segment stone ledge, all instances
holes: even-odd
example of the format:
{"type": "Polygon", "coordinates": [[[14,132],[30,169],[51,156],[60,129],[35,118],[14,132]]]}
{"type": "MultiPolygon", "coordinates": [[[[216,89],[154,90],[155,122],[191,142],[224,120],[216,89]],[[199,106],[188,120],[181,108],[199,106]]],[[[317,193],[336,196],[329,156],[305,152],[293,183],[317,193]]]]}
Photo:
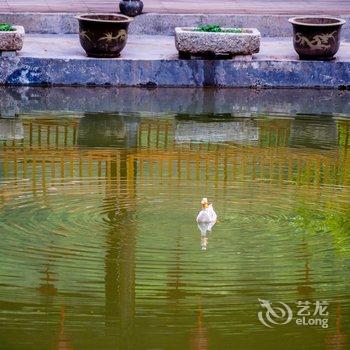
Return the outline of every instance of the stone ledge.
{"type": "Polygon", "coordinates": [[[350,84],[350,44],[343,43],[336,59],[330,62],[310,61],[300,61],[293,50],[291,39],[263,39],[261,45],[261,52],[253,56],[251,61],[238,60],[205,60],[201,59],[185,60],[180,60],[175,49],[174,38],[165,36],[130,36],[127,46],[123,52],[121,58],[111,59],[100,59],[88,58],[79,44],[77,35],[28,35],[25,40],[24,47],[17,57],[8,57],[0,58],[0,84],[27,85],[88,85],[138,86],[151,87],[161,86],[174,87],[199,87],[204,86],[227,87],[273,87],[306,88],[318,87],[325,88],[348,88],[350,84]]]}
{"type": "MultiPolygon", "coordinates": [[[[135,18],[134,22],[130,26],[130,31],[132,34],[159,35],[173,35],[175,27],[189,27],[207,23],[215,23],[225,27],[233,26],[238,27],[247,27],[258,28],[263,37],[287,37],[292,35],[292,27],[287,20],[293,15],[259,15],[239,14],[235,15],[227,14],[169,14],[147,13],[135,18]]],[[[14,25],[23,25],[27,33],[48,34],[73,34],[78,32],[78,25],[77,21],[74,17],[76,13],[71,13],[0,13],[0,22],[8,22],[14,25]]],[[[339,14],[339,17],[343,18],[347,21],[342,30],[343,39],[350,40],[350,14],[339,14]]]]}

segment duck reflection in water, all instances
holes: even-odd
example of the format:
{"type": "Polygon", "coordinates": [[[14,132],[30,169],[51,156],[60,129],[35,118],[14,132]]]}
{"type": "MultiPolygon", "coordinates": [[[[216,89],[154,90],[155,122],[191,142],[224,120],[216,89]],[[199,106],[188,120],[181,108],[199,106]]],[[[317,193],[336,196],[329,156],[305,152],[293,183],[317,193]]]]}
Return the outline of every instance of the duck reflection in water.
{"type": "Polygon", "coordinates": [[[216,224],[216,220],[215,222],[197,222],[197,225],[199,230],[201,234],[201,250],[205,251],[207,249],[208,243],[208,235],[212,230],[213,226],[216,224]]]}

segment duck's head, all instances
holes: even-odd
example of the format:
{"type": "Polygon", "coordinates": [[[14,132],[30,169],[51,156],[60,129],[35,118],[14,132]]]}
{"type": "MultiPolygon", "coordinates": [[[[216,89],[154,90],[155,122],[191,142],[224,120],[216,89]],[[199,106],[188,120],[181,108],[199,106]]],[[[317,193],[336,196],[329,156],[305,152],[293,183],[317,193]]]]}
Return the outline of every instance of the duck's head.
{"type": "Polygon", "coordinates": [[[201,202],[202,208],[205,209],[209,207],[208,199],[207,198],[203,198],[201,202]]]}

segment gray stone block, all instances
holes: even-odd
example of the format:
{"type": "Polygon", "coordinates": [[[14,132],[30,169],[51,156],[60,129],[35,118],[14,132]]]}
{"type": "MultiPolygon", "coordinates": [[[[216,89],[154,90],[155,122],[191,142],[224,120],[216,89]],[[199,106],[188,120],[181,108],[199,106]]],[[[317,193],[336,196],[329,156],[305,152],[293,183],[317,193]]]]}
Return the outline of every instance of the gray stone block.
{"type": "Polygon", "coordinates": [[[350,59],[349,52],[350,44],[342,44],[336,59],[330,62],[314,61],[300,61],[294,51],[291,40],[279,39],[263,39],[260,53],[254,55],[253,59],[248,61],[240,59],[230,60],[197,59],[189,60],[179,60],[173,38],[165,36],[129,36],[127,45],[120,58],[108,59],[87,58],[76,35],[67,35],[63,36],[53,35],[27,35],[24,48],[17,57],[0,58],[0,84],[15,85],[104,85],[154,87],[160,86],[169,87],[199,87],[203,86],[222,87],[277,87],[310,88],[315,87],[349,89],[350,85],[350,59]]]}

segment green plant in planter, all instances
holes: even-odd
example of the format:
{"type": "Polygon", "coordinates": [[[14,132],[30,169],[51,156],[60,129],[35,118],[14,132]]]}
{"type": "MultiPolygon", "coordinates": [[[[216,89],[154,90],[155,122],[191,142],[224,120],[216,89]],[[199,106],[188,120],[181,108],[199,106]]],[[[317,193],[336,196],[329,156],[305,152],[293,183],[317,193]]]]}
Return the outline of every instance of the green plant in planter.
{"type": "Polygon", "coordinates": [[[10,24],[6,23],[0,23],[0,31],[4,31],[8,32],[11,31],[15,31],[15,30],[10,24]]]}
{"type": "Polygon", "coordinates": [[[197,26],[196,31],[205,32],[225,33],[242,33],[243,31],[243,29],[242,28],[238,28],[222,29],[219,25],[215,24],[208,24],[204,25],[201,25],[197,26]]]}

